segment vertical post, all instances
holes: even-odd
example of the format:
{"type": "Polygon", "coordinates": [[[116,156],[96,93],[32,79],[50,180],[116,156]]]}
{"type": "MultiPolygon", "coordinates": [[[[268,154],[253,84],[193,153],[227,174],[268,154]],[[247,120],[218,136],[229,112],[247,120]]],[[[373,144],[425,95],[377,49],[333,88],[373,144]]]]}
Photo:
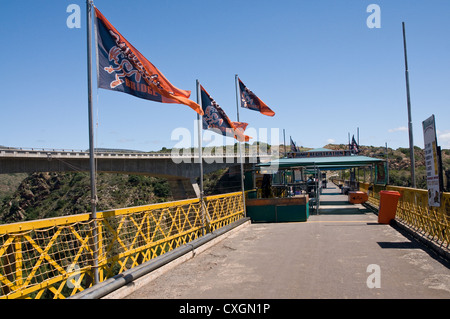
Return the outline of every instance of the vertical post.
{"type": "Polygon", "coordinates": [[[387,175],[386,178],[387,184],[389,184],[389,165],[388,156],[388,152],[387,141],[385,144],[386,160],[387,175]]]}
{"type": "Polygon", "coordinates": [[[348,133],[348,141],[349,151],[351,148],[350,135],[349,131],[348,133]]]}
{"type": "MultiPolygon", "coordinates": [[[[355,190],[359,190],[360,173],[360,169],[358,166],[357,171],[357,176],[356,174],[357,178],[357,189],[355,190]]],[[[357,127],[357,139],[358,151],[357,155],[360,151],[360,147],[359,134],[359,127],[357,127]]]]}
{"type": "Polygon", "coordinates": [[[362,169],[364,169],[364,183],[366,183],[366,166],[362,169]]]}
{"type": "Polygon", "coordinates": [[[373,177],[374,179],[373,173],[374,165],[373,163],[370,167],[370,181],[369,183],[375,184],[374,181],[373,177]]]}
{"type": "Polygon", "coordinates": [[[286,149],[285,134],[285,129],[283,129],[283,137],[284,149],[283,147],[284,151],[284,157],[286,157],[286,152],[287,154],[286,149]]]}
{"type": "Polygon", "coordinates": [[[92,56],[91,39],[92,30],[91,17],[92,0],[86,0],[86,10],[87,32],[87,51],[88,95],[88,106],[89,128],[89,135],[90,173],[91,195],[91,218],[93,221],[92,229],[93,249],[93,266],[94,284],[99,284],[98,261],[98,243],[97,224],[96,220],[97,216],[96,211],[96,201],[97,197],[96,192],[95,174],[94,141],[93,109],[92,104],[92,67],[91,60],[92,56]]]}
{"type": "Polygon", "coordinates": [[[407,95],[407,102],[408,120],[409,142],[410,150],[411,172],[411,176],[412,188],[416,188],[415,175],[415,159],[414,152],[413,131],[411,115],[410,90],[409,83],[409,74],[407,58],[406,38],[405,31],[405,24],[406,23],[402,22],[403,36],[404,51],[405,67],[406,89],[407,95]]]}
{"type": "MultiPolygon", "coordinates": [[[[244,217],[246,217],[246,205],[245,200],[244,179],[243,159],[242,155],[241,142],[238,138],[238,142],[240,161],[241,182],[242,197],[243,201],[242,200],[243,205],[244,217]]],[[[237,117],[237,119],[238,123],[240,121],[239,116],[239,90],[240,90],[238,81],[238,79],[239,81],[237,73],[235,76],[236,96],[237,117]]],[[[245,144],[245,139],[244,141],[244,146],[245,144]]],[[[245,152],[245,147],[244,150],[245,152]]]]}
{"type": "Polygon", "coordinates": [[[319,178],[320,171],[318,167],[317,168],[316,163],[314,163],[314,168],[316,180],[315,183],[315,190],[316,210],[316,214],[319,215],[320,203],[320,194],[319,196],[320,190],[319,178]]]}
{"type": "MultiPolygon", "coordinates": [[[[202,214],[203,234],[204,236],[206,233],[206,223],[205,225],[206,218],[204,200],[203,171],[202,148],[202,116],[200,116],[197,112],[198,136],[198,148],[199,156],[200,178],[200,202],[202,214]]],[[[197,104],[202,105],[200,85],[198,80],[196,80],[197,98],[197,104]]]]}

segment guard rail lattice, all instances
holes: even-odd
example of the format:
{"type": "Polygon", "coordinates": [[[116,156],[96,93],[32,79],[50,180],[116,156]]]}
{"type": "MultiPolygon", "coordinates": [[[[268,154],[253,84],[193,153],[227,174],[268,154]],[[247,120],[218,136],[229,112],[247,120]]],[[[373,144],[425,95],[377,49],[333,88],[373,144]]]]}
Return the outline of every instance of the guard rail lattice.
{"type": "Polygon", "coordinates": [[[40,220],[0,225],[0,298],[6,299],[25,298],[66,298],[93,286],[94,255],[98,256],[98,271],[101,282],[200,237],[209,232],[229,224],[244,217],[242,192],[232,193],[205,197],[202,205],[200,199],[193,199],[98,212],[95,220],[91,219],[89,213],[40,220]],[[93,242],[93,230],[95,226],[98,234],[98,243],[93,242]],[[94,254],[94,247],[97,247],[97,254],[94,254]]]}

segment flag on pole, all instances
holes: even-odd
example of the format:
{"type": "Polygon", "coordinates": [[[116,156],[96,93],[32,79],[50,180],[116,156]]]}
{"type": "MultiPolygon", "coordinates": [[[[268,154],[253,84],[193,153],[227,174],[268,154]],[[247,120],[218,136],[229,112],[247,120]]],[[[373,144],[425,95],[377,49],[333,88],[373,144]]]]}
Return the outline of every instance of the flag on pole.
{"type": "Polygon", "coordinates": [[[235,122],[232,122],[237,129],[242,129],[242,131],[245,131],[246,127],[247,129],[248,123],[243,122],[239,122],[233,121],[235,122]]]}
{"type": "Polygon", "coordinates": [[[226,136],[234,137],[240,141],[249,141],[250,137],[243,134],[248,123],[240,122],[232,122],[220,106],[216,103],[205,89],[200,84],[201,94],[201,98],[202,108],[204,113],[203,118],[203,129],[209,129],[226,136]]]}
{"type": "Polygon", "coordinates": [[[239,79],[240,96],[241,102],[241,107],[250,109],[251,110],[259,111],[261,113],[268,116],[274,116],[275,114],[268,106],[251,91],[243,84],[243,82],[239,79]]]}
{"type": "Polygon", "coordinates": [[[95,6],[95,10],[97,39],[97,69],[98,87],[105,89],[122,92],[133,95],[139,98],[165,103],[175,103],[187,105],[199,114],[204,115],[200,105],[189,99],[191,91],[185,90],[181,90],[172,85],[158,69],[150,62],[120,34],[95,6]]]}
{"type": "Polygon", "coordinates": [[[290,136],[291,151],[294,152],[298,152],[298,149],[296,145],[290,136]]]}
{"type": "Polygon", "coordinates": [[[359,152],[359,146],[356,141],[354,137],[354,134],[352,137],[352,141],[350,146],[350,150],[356,154],[360,153],[359,152]]]}

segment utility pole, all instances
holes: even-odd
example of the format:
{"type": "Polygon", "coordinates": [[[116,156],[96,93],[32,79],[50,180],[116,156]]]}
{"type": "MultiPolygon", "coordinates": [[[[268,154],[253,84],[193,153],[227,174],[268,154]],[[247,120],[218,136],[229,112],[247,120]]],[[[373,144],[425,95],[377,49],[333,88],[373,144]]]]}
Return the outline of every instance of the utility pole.
{"type": "Polygon", "coordinates": [[[402,22],[403,34],[404,53],[405,63],[405,74],[406,82],[407,100],[408,120],[409,142],[410,150],[411,172],[411,178],[412,188],[416,188],[415,175],[415,159],[414,152],[413,131],[411,115],[410,90],[409,85],[409,74],[407,58],[406,40],[405,29],[405,24],[406,23],[402,22]]]}

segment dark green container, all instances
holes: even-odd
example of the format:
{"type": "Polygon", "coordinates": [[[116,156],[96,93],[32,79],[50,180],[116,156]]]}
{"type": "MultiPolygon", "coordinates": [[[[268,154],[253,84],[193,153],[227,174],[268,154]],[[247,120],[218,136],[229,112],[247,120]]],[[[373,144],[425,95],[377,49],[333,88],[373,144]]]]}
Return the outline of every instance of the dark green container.
{"type": "Polygon", "coordinates": [[[256,199],[257,197],[257,191],[255,190],[251,190],[253,191],[248,191],[247,195],[248,197],[248,199],[256,199]]]}
{"type": "Polygon", "coordinates": [[[254,199],[247,199],[246,206],[247,216],[251,218],[252,222],[306,222],[309,217],[309,213],[308,196],[301,196],[303,197],[287,198],[254,199]]]}

